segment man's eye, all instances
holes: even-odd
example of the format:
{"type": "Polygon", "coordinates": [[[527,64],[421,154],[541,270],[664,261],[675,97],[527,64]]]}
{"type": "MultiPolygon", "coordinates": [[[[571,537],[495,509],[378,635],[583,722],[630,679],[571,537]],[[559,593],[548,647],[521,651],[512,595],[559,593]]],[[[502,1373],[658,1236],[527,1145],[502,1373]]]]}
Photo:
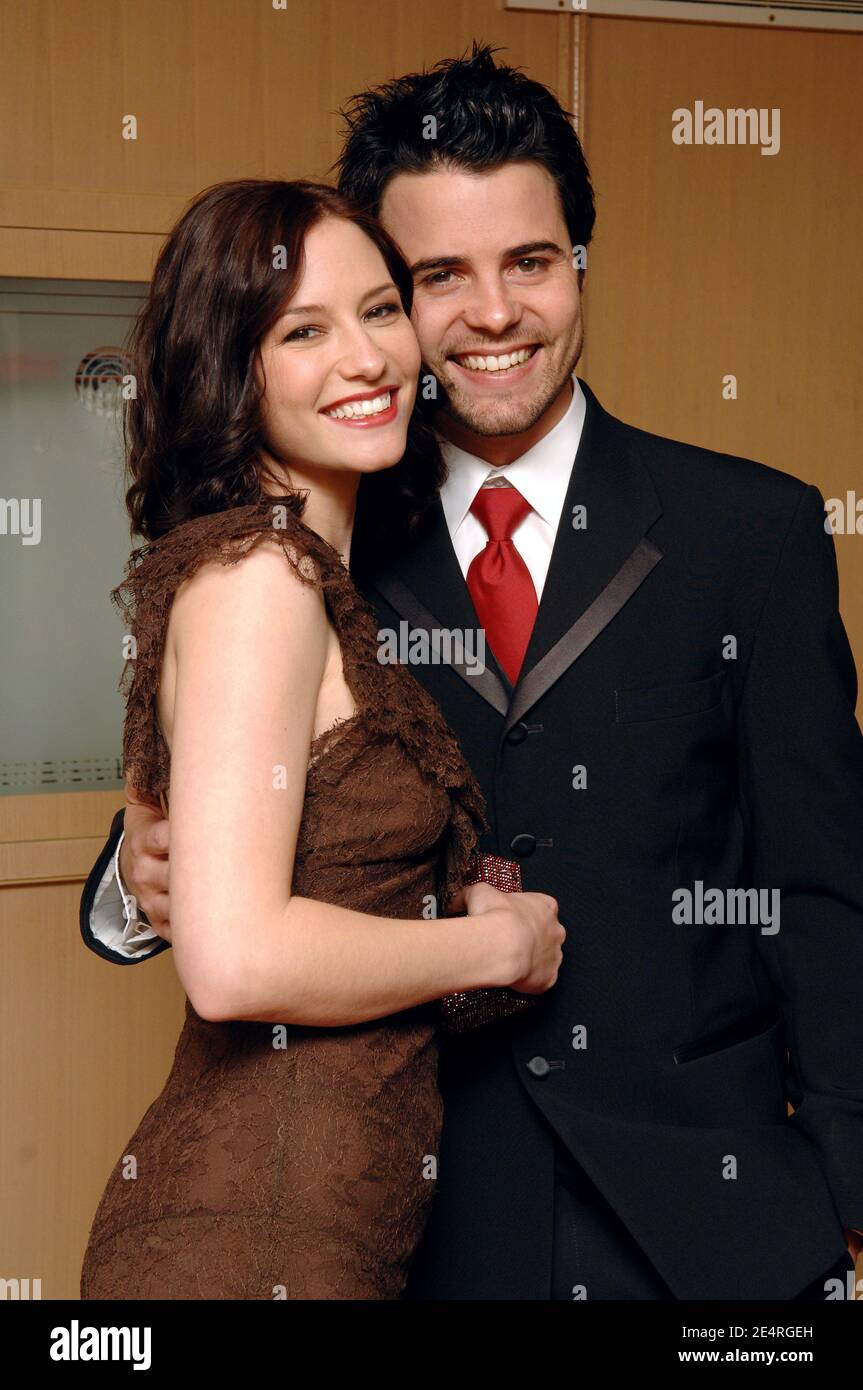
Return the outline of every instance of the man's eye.
{"type": "Polygon", "coordinates": [[[522,269],[526,267],[529,269],[538,268],[542,268],[547,263],[539,258],[531,257],[525,257],[517,262],[518,267],[522,269]]]}
{"type": "Polygon", "coordinates": [[[433,273],[423,279],[421,283],[425,285],[442,285],[447,283],[448,277],[452,277],[453,272],[449,270],[443,270],[433,273]]]}

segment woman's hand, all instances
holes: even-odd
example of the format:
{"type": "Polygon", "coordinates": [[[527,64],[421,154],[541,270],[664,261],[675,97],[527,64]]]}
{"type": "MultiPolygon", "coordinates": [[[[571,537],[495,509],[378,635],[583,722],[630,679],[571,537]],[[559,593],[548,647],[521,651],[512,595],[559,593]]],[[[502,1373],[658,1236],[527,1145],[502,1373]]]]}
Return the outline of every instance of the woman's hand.
{"type": "Polygon", "coordinates": [[[459,889],[448,905],[448,913],[465,912],[470,916],[493,918],[497,928],[491,936],[495,976],[491,982],[510,987],[521,993],[536,994],[545,992],[555,984],[562,959],[562,945],[567,933],[558,919],[558,901],[547,894],[536,892],[504,893],[486,883],[477,883],[459,889]]]}

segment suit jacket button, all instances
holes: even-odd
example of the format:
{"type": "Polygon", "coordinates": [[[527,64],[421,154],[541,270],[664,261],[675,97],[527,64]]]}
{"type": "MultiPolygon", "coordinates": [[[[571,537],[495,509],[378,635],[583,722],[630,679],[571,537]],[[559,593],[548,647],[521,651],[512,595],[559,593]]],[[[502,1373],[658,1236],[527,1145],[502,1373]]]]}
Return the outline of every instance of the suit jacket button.
{"type": "Polygon", "coordinates": [[[551,1068],[547,1059],[540,1056],[535,1056],[526,1065],[531,1074],[538,1078],[544,1078],[549,1072],[551,1068]]]}
{"type": "Polygon", "coordinates": [[[533,835],[527,834],[519,834],[512,839],[510,846],[513,853],[520,857],[525,857],[533,854],[536,847],[536,839],[533,835]]]}
{"type": "Polygon", "coordinates": [[[518,721],[509,731],[506,736],[506,742],[512,745],[516,745],[522,743],[528,735],[528,730],[526,724],[522,721],[518,721]]]}

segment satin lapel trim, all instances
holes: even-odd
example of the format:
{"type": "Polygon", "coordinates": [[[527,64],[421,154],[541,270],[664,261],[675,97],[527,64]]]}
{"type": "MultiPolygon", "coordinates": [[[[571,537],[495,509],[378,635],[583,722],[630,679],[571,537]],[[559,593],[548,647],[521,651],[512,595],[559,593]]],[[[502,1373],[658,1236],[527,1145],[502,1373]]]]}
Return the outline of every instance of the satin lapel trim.
{"type": "Polygon", "coordinates": [[[630,554],[663,513],[651,476],[635,450],[635,432],[604,411],[587,384],[578,378],[586,401],[585,420],[558,525],[540,605],[519,678],[523,681],[613,579],[630,554]],[[578,530],[573,530],[574,509],[583,509],[578,530]]]}
{"type": "MultiPolygon", "coordinates": [[[[421,630],[428,634],[432,650],[439,655],[441,648],[439,634],[446,626],[427,609],[401,580],[392,575],[374,579],[373,586],[403,618],[407,619],[414,630],[421,630]]],[[[487,665],[472,675],[464,661],[442,660],[440,664],[448,665],[478,694],[500,714],[505,717],[510,706],[510,693],[492,669],[487,665]]]]}
{"type": "Polygon", "coordinates": [[[504,735],[534,705],[608,625],[638,588],[662,557],[662,551],[651,541],[644,536],[609,583],[574,624],[519,681],[506,717],[504,735]]]}
{"type": "MultiPolygon", "coordinates": [[[[452,544],[439,496],[432,504],[418,531],[407,546],[391,559],[388,569],[377,568],[390,558],[378,555],[373,557],[361,583],[368,590],[376,590],[400,616],[408,619],[412,626],[427,633],[435,651],[440,647],[434,631],[482,632],[452,544]],[[441,612],[447,617],[445,622],[436,615],[441,612]]],[[[513,688],[485,642],[485,670],[471,676],[464,664],[442,663],[450,665],[471,689],[504,717],[509,707],[513,688]]]]}
{"type": "MultiPolygon", "coordinates": [[[[520,681],[514,693],[508,691],[501,679],[487,666],[472,675],[464,661],[441,661],[457,673],[465,683],[505,718],[505,735],[578,658],[620,611],[662,558],[662,552],[651,540],[643,537],[605,588],[561,638],[520,681]]],[[[414,629],[424,631],[428,636],[433,651],[439,655],[441,650],[439,633],[446,626],[424,607],[408,587],[397,577],[390,575],[374,580],[374,587],[414,629]]]]}

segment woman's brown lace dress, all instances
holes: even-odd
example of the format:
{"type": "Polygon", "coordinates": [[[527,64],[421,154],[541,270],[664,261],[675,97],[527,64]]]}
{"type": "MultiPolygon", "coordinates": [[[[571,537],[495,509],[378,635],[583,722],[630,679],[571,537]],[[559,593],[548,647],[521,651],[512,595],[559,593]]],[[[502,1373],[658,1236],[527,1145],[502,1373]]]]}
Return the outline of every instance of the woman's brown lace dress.
{"type": "MultiPolygon", "coordinates": [[[[167,1083],[123,1148],[94,1217],[81,1275],[83,1299],[398,1299],[432,1203],[442,1110],[437,1084],[437,1005],[432,1003],[359,1025],[323,1028],[202,1020],[186,1000],[186,1018],[167,1083]]],[[[135,554],[115,598],[137,640],[137,657],[126,669],[125,768],[133,783],[157,796],[169,785],[169,754],[157,721],[156,696],[170,606],[178,586],[205,560],[235,563],[253,546],[274,536],[302,579],[321,586],[357,712],[313,740],[293,880],[293,893],[374,914],[404,919],[426,917],[432,894],[442,906],[460,881],[482,821],[482,796],[436,704],[404,666],[378,663],[377,622],[333,548],[284,507],[261,503],[192,520],[135,554]]]]}

